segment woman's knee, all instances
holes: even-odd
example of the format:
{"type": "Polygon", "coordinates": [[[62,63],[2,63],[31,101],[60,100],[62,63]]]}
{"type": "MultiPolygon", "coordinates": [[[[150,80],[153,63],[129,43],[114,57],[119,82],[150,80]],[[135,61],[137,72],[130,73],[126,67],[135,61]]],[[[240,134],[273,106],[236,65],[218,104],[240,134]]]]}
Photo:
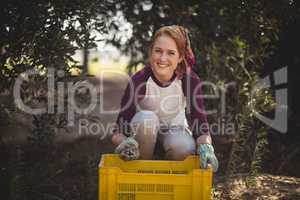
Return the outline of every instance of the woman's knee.
{"type": "Polygon", "coordinates": [[[134,116],[131,121],[132,124],[141,124],[139,123],[146,124],[153,124],[157,126],[159,125],[159,120],[157,115],[152,111],[144,110],[140,110],[142,111],[137,112],[134,116]]]}
{"type": "Polygon", "coordinates": [[[173,149],[168,153],[166,155],[167,158],[173,160],[183,160],[189,156],[189,155],[193,155],[195,154],[195,150],[193,148],[189,148],[187,147],[185,148],[180,148],[182,149],[177,148],[173,149]]]}
{"type": "Polygon", "coordinates": [[[169,146],[167,150],[166,148],[166,158],[172,160],[183,160],[190,155],[194,155],[195,153],[195,142],[190,140],[191,139],[188,139],[184,140],[178,140],[174,142],[174,140],[169,146]]]}
{"type": "Polygon", "coordinates": [[[131,122],[130,125],[132,133],[138,140],[147,140],[148,142],[155,143],[156,141],[159,124],[158,118],[154,112],[145,110],[137,113],[136,113],[131,122]]]}

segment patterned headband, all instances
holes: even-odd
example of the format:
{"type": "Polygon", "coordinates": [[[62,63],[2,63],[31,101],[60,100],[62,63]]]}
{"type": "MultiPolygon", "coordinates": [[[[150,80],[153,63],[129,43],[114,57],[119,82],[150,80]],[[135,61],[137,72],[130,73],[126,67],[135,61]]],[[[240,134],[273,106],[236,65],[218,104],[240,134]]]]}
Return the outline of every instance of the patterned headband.
{"type": "Polygon", "coordinates": [[[181,33],[184,37],[186,42],[185,54],[185,58],[189,66],[189,67],[193,67],[196,63],[195,57],[192,51],[189,36],[189,31],[185,28],[181,26],[178,26],[179,29],[181,33]]]}

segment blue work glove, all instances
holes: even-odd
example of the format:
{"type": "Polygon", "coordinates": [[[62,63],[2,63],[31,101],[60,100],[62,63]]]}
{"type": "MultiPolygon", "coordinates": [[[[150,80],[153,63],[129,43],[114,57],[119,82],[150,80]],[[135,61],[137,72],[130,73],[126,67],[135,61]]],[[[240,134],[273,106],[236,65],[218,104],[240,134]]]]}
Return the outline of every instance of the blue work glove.
{"type": "Polygon", "coordinates": [[[200,159],[200,168],[205,169],[207,168],[208,164],[211,164],[212,166],[213,172],[216,172],[218,169],[218,165],[219,167],[218,161],[214,153],[214,149],[212,145],[210,144],[199,144],[198,147],[198,152],[200,159]]]}
{"type": "Polygon", "coordinates": [[[128,137],[120,144],[116,147],[115,152],[115,153],[119,154],[120,158],[126,161],[133,160],[134,160],[138,159],[140,155],[138,142],[133,138],[132,137],[128,137]]]}

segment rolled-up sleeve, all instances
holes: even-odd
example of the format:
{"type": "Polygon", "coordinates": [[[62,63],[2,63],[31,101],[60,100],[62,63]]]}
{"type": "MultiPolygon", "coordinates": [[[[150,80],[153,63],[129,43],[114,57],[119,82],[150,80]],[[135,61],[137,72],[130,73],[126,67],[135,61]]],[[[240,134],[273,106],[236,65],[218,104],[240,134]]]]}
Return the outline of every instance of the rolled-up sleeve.
{"type": "Polygon", "coordinates": [[[126,87],[125,91],[121,100],[120,109],[119,115],[118,115],[116,123],[117,123],[117,132],[122,133],[127,136],[130,134],[130,128],[129,124],[131,120],[136,112],[136,108],[134,100],[135,96],[134,95],[135,91],[134,90],[133,83],[131,82],[129,82],[126,87]]]}
{"type": "Polygon", "coordinates": [[[192,131],[195,138],[201,135],[206,134],[210,134],[209,130],[209,126],[206,113],[205,111],[203,95],[202,90],[202,83],[199,77],[194,73],[184,78],[184,92],[186,96],[187,102],[187,117],[191,131],[192,131]]]}

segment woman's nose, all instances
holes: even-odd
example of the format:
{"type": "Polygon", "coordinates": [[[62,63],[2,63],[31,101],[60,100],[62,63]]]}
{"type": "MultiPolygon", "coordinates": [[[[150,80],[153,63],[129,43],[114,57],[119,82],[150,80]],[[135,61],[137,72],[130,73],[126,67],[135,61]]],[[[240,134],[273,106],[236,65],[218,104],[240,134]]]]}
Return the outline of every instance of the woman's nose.
{"type": "Polygon", "coordinates": [[[162,53],[160,57],[161,62],[162,61],[166,61],[167,59],[167,57],[166,53],[162,53]]]}

